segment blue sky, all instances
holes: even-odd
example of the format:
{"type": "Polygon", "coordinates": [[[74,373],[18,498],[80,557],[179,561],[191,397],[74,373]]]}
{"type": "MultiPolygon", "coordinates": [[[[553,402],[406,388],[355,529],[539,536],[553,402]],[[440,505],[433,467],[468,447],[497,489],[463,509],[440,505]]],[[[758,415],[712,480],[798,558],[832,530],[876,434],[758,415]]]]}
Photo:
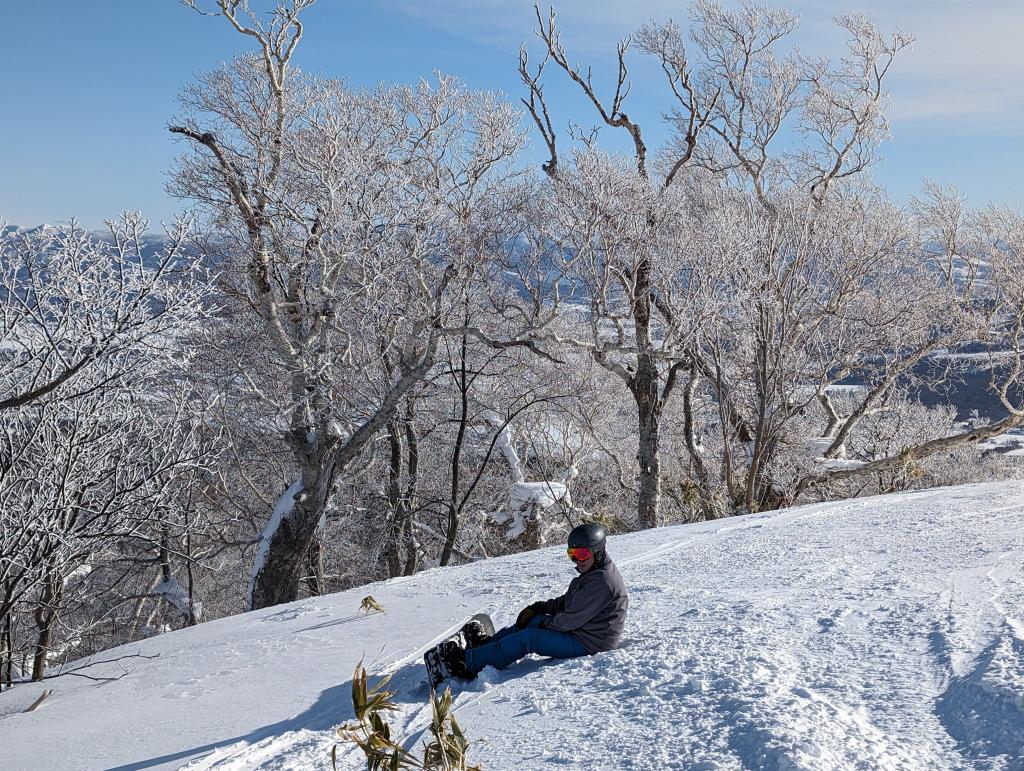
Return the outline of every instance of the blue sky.
{"type": "MultiPolygon", "coordinates": [[[[172,218],[184,205],[163,193],[165,176],[179,147],[165,128],[176,110],[175,94],[199,72],[212,68],[249,44],[221,19],[200,17],[173,0],[48,0],[44,2],[4,2],[0,67],[4,83],[0,130],[0,217],[23,226],[76,218],[91,228],[126,209],[139,209],[154,222],[172,218]]],[[[863,10],[884,29],[899,27],[916,34],[918,43],[897,63],[891,82],[893,139],[874,175],[902,201],[918,190],[924,177],[959,186],[976,206],[997,202],[1024,206],[1024,3],[1019,0],[793,0],[777,3],[801,15],[801,27],[794,40],[806,53],[839,56],[843,37],[832,25],[832,16],[846,10],[863,10]]],[[[533,14],[531,0],[321,0],[305,13],[307,32],[296,54],[297,63],[305,69],[344,78],[354,85],[413,81],[436,70],[460,76],[474,88],[495,89],[518,99],[517,52],[521,41],[532,42],[533,14]]],[[[654,16],[686,22],[686,3],[663,0],[565,0],[555,3],[569,55],[595,66],[596,77],[609,85],[615,40],[654,16]]],[[[628,112],[643,125],[654,145],[660,132],[659,115],[668,102],[654,71],[635,58],[635,83],[628,112]]],[[[571,117],[590,126],[594,119],[563,78],[552,70],[548,90],[561,129],[571,117]]],[[[268,8],[269,0],[253,0],[254,7],[268,8]]]]}

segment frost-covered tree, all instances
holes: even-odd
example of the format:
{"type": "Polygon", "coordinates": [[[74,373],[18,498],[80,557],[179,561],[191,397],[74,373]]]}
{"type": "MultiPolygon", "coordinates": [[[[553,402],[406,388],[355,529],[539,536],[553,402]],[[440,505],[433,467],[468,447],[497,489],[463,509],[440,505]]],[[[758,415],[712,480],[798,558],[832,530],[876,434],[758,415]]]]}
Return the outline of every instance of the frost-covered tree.
{"type": "Polygon", "coordinates": [[[23,231],[11,229],[0,232],[0,414],[49,400],[73,398],[96,387],[77,383],[77,378],[103,370],[105,384],[130,374],[131,359],[124,353],[149,344],[157,351],[178,332],[182,320],[200,315],[201,295],[195,291],[196,275],[189,271],[199,259],[198,245],[189,221],[175,222],[157,247],[147,237],[148,222],[135,212],[119,220],[108,222],[108,232],[99,237],[74,224],[23,231]]]}
{"type": "Polygon", "coordinates": [[[638,509],[641,522],[650,527],[659,523],[661,417],[670,396],[686,374],[716,383],[711,363],[695,355],[692,343],[704,323],[706,288],[712,284],[723,245],[713,243],[730,235],[713,231],[715,200],[693,193],[709,175],[750,191],[771,219],[778,190],[800,190],[810,207],[821,206],[835,185],[868,167],[885,132],[883,79],[895,55],[910,42],[900,33],[887,40],[862,17],[843,17],[838,22],[850,33],[849,57],[836,65],[778,53],[780,42],[796,28],[796,18],[787,12],[743,3],[737,11],[727,11],[714,2],[702,0],[692,5],[690,37],[698,59],[692,61],[681,29],[673,23],[650,22],[635,37],[637,46],[661,65],[671,94],[669,121],[673,131],[667,146],[651,159],[641,125],[624,110],[630,89],[626,54],[635,39],[628,36],[618,45],[616,85],[609,99],[599,95],[590,70],[572,62],[563,47],[553,12],[545,19],[537,8],[538,30],[546,54],[539,67],[532,70],[524,47],[519,70],[529,96],[523,100],[551,154],[543,168],[551,179],[553,209],[551,237],[563,246],[560,269],[590,315],[592,334],[587,341],[563,341],[589,349],[596,361],[618,375],[636,403],[638,431],[638,509]],[[605,160],[595,152],[596,132],[581,139],[585,150],[574,155],[568,167],[561,159],[541,78],[549,62],[563,71],[581,90],[605,126],[626,132],[633,150],[627,163],[605,160]],[[805,138],[796,153],[779,147],[784,128],[805,138]],[[691,248],[706,233],[707,243],[691,248]]]}
{"type": "MultiPolygon", "coordinates": [[[[993,207],[981,212],[968,212],[959,193],[928,184],[924,197],[914,202],[914,214],[925,240],[919,255],[921,283],[904,283],[902,304],[938,285],[947,298],[928,318],[917,323],[916,330],[928,329],[917,348],[911,346],[909,356],[893,356],[890,348],[882,349],[881,361],[892,361],[891,374],[876,378],[860,404],[843,417],[832,412],[827,436],[832,439],[824,458],[838,458],[846,431],[884,402],[898,380],[927,355],[933,355],[939,365],[930,370],[933,380],[945,379],[958,366],[982,364],[989,373],[989,392],[1002,410],[1002,419],[962,426],[926,441],[904,443],[898,450],[850,467],[809,474],[804,483],[828,482],[893,471],[939,453],[943,453],[1005,433],[1024,424],[1024,360],[1021,355],[1024,338],[1024,286],[1020,280],[1024,267],[1024,215],[1007,207],[993,207]],[[959,328],[960,332],[953,340],[942,336],[959,328]],[[967,353],[971,345],[981,345],[981,353],[967,353]]],[[[906,323],[901,317],[891,325],[899,331],[906,323]]],[[[902,331],[890,332],[902,338],[902,331]]]]}
{"type": "Polygon", "coordinates": [[[410,393],[401,411],[393,417],[386,433],[378,437],[368,473],[346,487],[353,488],[349,524],[357,522],[368,542],[367,550],[392,575],[406,574],[422,566],[443,565],[522,549],[523,528],[498,526],[498,520],[519,519],[520,510],[542,500],[548,509],[567,497],[561,477],[567,475],[567,465],[553,473],[537,468],[530,453],[535,423],[569,397],[572,390],[553,362],[522,351],[499,351],[467,334],[444,339],[432,373],[410,393]],[[551,500],[544,492],[551,487],[563,491],[551,500]]]}
{"type": "MultiPolygon", "coordinates": [[[[131,389],[105,388],[37,412],[21,415],[3,448],[0,475],[4,538],[16,541],[4,558],[4,605],[11,611],[31,608],[35,626],[33,678],[41,678],[55,643],[57,626],[71,597],[71,584],[76,583],[99,595],[105,588],[90,573],[127,555],[125,545],[154,537],[162,510],[178,498],[179,488],[193,483],[195,469],[204,467],[207,453],[195,420],[186,413],[186,403],[147,405],[144,382],[131,389]]],[[[145,567],[127,558],[123,567],[143,573],[145,567]]]]}
{"type": "Polygon", "coordinates": [[[196,406],[184,382],[192,341],[208,309],[206,272],[187,224],[172,228],[160,246],[146,240],[146,222],[134,214],[110,225],[106,237],[87,234],[75,226],[9,233],[0,240],[4,300],[0,323],[4,431],[0,438],[0,613],[8,675],[17,621],[31,618],[34,634],[31,675],[40,678],[54,650],[57,625],[63,621],[71,586],[77,585],[126,541],[144,537],[168,498],[195,483],[194,471],[203,468],[211,446],[202,435],[201,400],[196,406]]]}
{"type": "Polygon", "coordinates": [[[933,270],[908,217],[869,188],[838,188],[819,205],[809,207],[801,194],[773,195],[770,215],[755,198],[741,191],[727,206],[731,241],[718,290],[718,321],[700,336],[692,349],[696,394],[705,399],[706,409],[694,411],[687,426],[693,465],[715,481],[704,496],[727,511],[772,508],[790,503],[805,475],[819,472],[809,456],[800,469],[783,461],[806,436],[793,435],[807,410],[825,409],[820,435],[830,438],[823,457],[838,458],[860,419],[883,405],[930,354],[973,338],[977,319],[945,279],[933,270]],[[841,415],[833,409],[832,391],[849,381],[865,385],[854,405],[841,415]],[[714,451],[698,437],[710,428],[717,434],[714,451]]]}
{"type": "Polygon", "coordinates": [[[219,14],[257,46],[257,53],[238,57],[225,69],[207,74],[182,94],[180,118],[170,130],[189,143],[172,178],[171,192],[196,202],[221,233],[236,265],[247,275],[244,300],[258,314],[281,389],[264,395],[268,414],[288,448],[290,471],[297,476],[265,529],[253,573],[250,605],[261,607],[296,598],[309,549],[341,476],[388,423],[408,393],[430,370],[460,286],[484,278],[493,231],[501,228],[510,163],[523,142],[514,111],[491,95],[472,92],[453,79],[363,92],[351,91],[339,82],[303,75],[291,62],[303,30],[300,14],[313,3],[306,0],[278,4],[265,22],[243,2],[218,0],[219,14]]]}
{"type": "Polygon", "coordinates": [[[583,315],[591,330],[586,337],[558,334],[548,322],[546,338],[585,351],[627,385],[637,409],[638,510],[642,524],[656,525],[661,489],[661,447],[666,432],[682,478],[672,480],[673,499],[705,517],[786,505],[814,486],[880,473],[1019,425],[1014,331],[1018,301],[997,288],[1013,281],[978,281],[988,263],[993,276],[1019,258],[1013,246],[1013,217],[1004,212],[977,219],[970,245],[961,205],[932,191],[913,216],[890,203],[865,177],[888,133],[884,83],[892,64],[912,39],[901,32],[886,37],[861,15],[841,15],[836,22],[848,34],[847,54],[837,61],[807,59],[784,47],[798,20],[787,11],[743,3],[731,11],[709,0],[691,5],[688,31],[671,22],[651,22],[618,46],[616,86],[607,99],[599,93],[590,70],[572,62],[562,44],[554,15],[536,15],[545,58],[533,69],[524,50],[520,62],[526,105],[550,154],[543,167],[551,182],[536,217],[539,244],[557,244],[535,261],[558,279],[524,283],[537,299],[533,307],[583,315]],[[981,339],[1004,360],[992,363],[994,393],[1009,416],[1003,420],[931,437],[911,436],[891,455],[851,460],[844,456],[865,418],[877,419],[908,384],[931,388],[957,375],[958,357],[936,358],[981,339]],[[574,152],[562,155],[542,81],[553,64],[578,87],[605,127],[624,133],[632,150],[626,158],[598,151],[600,134],[570,129],[574,152]],[[658,153],[649,153],[643,130],[625,108],[630,88],[626,54],[634,45],[660,65],[669,86],[671,139],[658,153]],[[836,389],[851,382],[865,386],[842,412],[832,401],[836,389]],[[812,453],[805,418],[811,413],[822,416],[812,453]]]}

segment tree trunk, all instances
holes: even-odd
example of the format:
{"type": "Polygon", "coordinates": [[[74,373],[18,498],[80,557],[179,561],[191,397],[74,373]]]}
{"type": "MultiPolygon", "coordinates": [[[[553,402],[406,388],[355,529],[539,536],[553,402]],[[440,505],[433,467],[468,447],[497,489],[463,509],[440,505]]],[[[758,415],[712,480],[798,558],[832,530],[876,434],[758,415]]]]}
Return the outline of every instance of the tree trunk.
{"type": "MultiPolygon", "coordinates": [[[[270,539],[267,556],[253,582],[251,606],[253,610],[298,600],[301,580],[305,571],[307,554],[319,523],[322,507],[314,477],[312,490],[304,486],[296,498],[291,514],[284,517],[270,539]]],[[[304,474],[304,485],[308,475],[304,474]]]]}
{"type": "Polygon", "coordinates": [[[188,599],[188,626],[194,626],[198,624],[194,594],[195,586],[193,566],[193,556],[191,540],[191,525],[188,512],[190,507],[185,507],[185,514],[186,533],[185,537],[186,557],[186,568],[188,599]]]}
{"type": "Polygon", "coordinates": [[[387,497],[389,512],[386,535],[387,543],[385,554],[389,577],[395,577],[402,574],[401,553],[401,537],[404,523],[401,488],[403,465],[403,449],[398,417],[394,416],[388,423],[388,435],[390,452],[389,473],[387,489],[387,497]]]}
{"type": "Polygon", "coordinates": [[[462,336],[460,354],[460,367],[457,379],[460,395],[459,426],[452,455],[450,499],[448,503],[449,516],[446,536],[439,564],[443,566],[449,565],[457,540],[461,510],[459,493],[462,449],[468,422],[469,409],[468,404],[469,385],[467,367],[467,350],[468,344],[466,336],[462,336]]]}
{"type": "Polygon", "coordinates": [[[660,414],[661,410],[658,371],[652,357],[642,355],[635,379],[634,394],[637,406],[639,437],[638,459],[639,469],[639,486],[638,513],[641,525],[645,527],[657,527],[660,523],[659,518],[661,486],[659,448],[660,440],[660,414]]]}
{"type": "Polygon", "coordinates": [[[325,593],[324,577],[323,551],[320,536],[316,535],[312,540],[307,551],[306,568],[307,572],[306,581],[310,596],[319,596],[325,593]]]}
{"type": "Polygon", "coordinates": [[[316,534],[321,517],[336,476],[349,466],[377,433],[387,425],[402,399],[430,368],[436,354],[438,337],[432,334],[417,361],[403,364],[398,382],[393,385],[376,411],[338,448],[325,446],[328,434],[327,427],[295,425],[289,436],[292,452],[299,461],[301,472],[301,491],[296,496],[294,506],[271,535],[265,560],[253,579],[250,609],[258,609],[297,600],[308,547],[316,534]]]}
{"type": "Polygon", "coordinates": [[[649,257],[639,263],[636,273],[634,320],[637,343],[640,350],[637,359],[637,369],[630,386],[637,405],[638,416],[639,444],[637,457],[639,466],[638,515],[642,527],[655,527],[660,524],[659,517],[661,486],[659,450],[660,436],[660,416],[663,404],[660,386],[658,364],[651,351],[651,314],[652,310],[651,293],[652,289],[651,276],[652,269],[649,257]]]}
{"type": "MultiPolygon", "coordinates": [[[[147,591],[136,599],[132,613],[130,625],[128,623],[128,631],[126,639],[130,641],[137,639],[144,609],[147,601],[154,593],[161,580],[159,572],[150,582],[147,591]]],[[[159,604],[157,600],[153,604],[159,604]]]]}
{"type": "Polygon", "coordinates": [[[36,619],[38,635],[33,658],[32,681],[36,682],[41,681],[45,673],[47,657],[51,642],[53,626],[56,616],[52,611],[46,611],[37,607],[36,614],[36,619]]]}
{"type": "Polygon", "coordinates": [[[13,683],[13,637],[12,618],[10,613],[4,614],[2,636],[0,636],[0,688],[4,684],[11,686],[13,683]]]}
{"type": "Polygon", "coordinates": [[[161,577],[162,582],[168,583],[172,581],[173,577],[170,562],[170,539],[168,529],[165,523],[161,522],[160,529],[160,543],[158,553],[158,559],[161,577]]]}
{"type": "Polygon", "coordinates": [[[413,514],[410,511],[405,520],[403,530],[403,539],[406,551],[405,565],[403,571],[403,575],[408,576],[414,575],[418,568],[418,558],[417,543],[415,537],[413,514]]]}
{"type": "Polygon", "coordinates": [[[42,597],[34,612],[37,629],[37,639],[33,659],[32,674],[31,678],[33,682],[41,681],[45,673],[47,658],[52,642],[53,631],[57,616],[57,608],[60,603],[62,584],[58,577],[51,575],[46,582],[42,597]]]}
{"type": "Polygon", "coordinates": [[[689,454],[691,471],[696,478],[696,492],[688,502],[692,521],[704,521],[717,518],[720,514],[715,498],[711,481],[704,461],[702,449],[698,446],[696,438],[696,429],[693,400],[699,375],[691,364],[687,383],[683,391],[683,434],[685,445],[689,454]]]}
{"type": "Polygon", "coordinates": [[[822,434],[822,437],[830,439],[834,438],[836,432],[840,426],[841,420],[832,402],[828,392],[824,392],[819,395],[819,401],[825,412],[828,419],[828,423],[822,434]]]}
{"type": "Polygon", "coordinates": [[[407,482],[403,504],[402,538],[406,551],[406,558],[403,574],[408,576],[416,572],[418,564],[418,554],[414,528],[414,508],[413,504],[417,489],[419,460],[419,449],[415,421],[415,398],[411,393],[407,400],[404,423],[407,449],[407,482]]]}

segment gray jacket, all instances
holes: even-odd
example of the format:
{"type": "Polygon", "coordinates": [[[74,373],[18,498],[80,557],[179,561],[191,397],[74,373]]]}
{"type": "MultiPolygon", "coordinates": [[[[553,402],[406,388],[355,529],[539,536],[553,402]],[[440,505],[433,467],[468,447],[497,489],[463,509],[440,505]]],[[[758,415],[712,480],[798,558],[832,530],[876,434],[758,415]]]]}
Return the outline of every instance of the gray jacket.
{"type": "Polygon", "coordinates": [[[573,579],[564,595],[545,601],[543,611],[552,617],[546,622],[546,627],[557,631],[570,632],[579,639],[590,654],[616,649],[619,645],[627,614],[628,600],[625,583],[611,559],[606,556],[603,562],[584,574],[573,579]]]}

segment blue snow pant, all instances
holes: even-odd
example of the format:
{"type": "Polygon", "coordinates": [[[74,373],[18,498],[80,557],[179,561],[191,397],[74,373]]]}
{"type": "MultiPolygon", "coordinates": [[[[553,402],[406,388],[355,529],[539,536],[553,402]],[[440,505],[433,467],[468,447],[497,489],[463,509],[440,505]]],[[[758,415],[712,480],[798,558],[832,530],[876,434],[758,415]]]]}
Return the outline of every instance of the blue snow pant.
{"type": "Polygon", "coordinates": [[[533,652],[545,657],[562,658],[573,658],[587,655],[588,651],[572,633],[539,628],[539,624],[547,617],[538,614],[530,622],[526,629],[520,630],[514,625],[501,629],[482,646],[466,649],[465,660],[468,669],[475,675],[487,666],[491,666],[501,669],[533,652]]]}

